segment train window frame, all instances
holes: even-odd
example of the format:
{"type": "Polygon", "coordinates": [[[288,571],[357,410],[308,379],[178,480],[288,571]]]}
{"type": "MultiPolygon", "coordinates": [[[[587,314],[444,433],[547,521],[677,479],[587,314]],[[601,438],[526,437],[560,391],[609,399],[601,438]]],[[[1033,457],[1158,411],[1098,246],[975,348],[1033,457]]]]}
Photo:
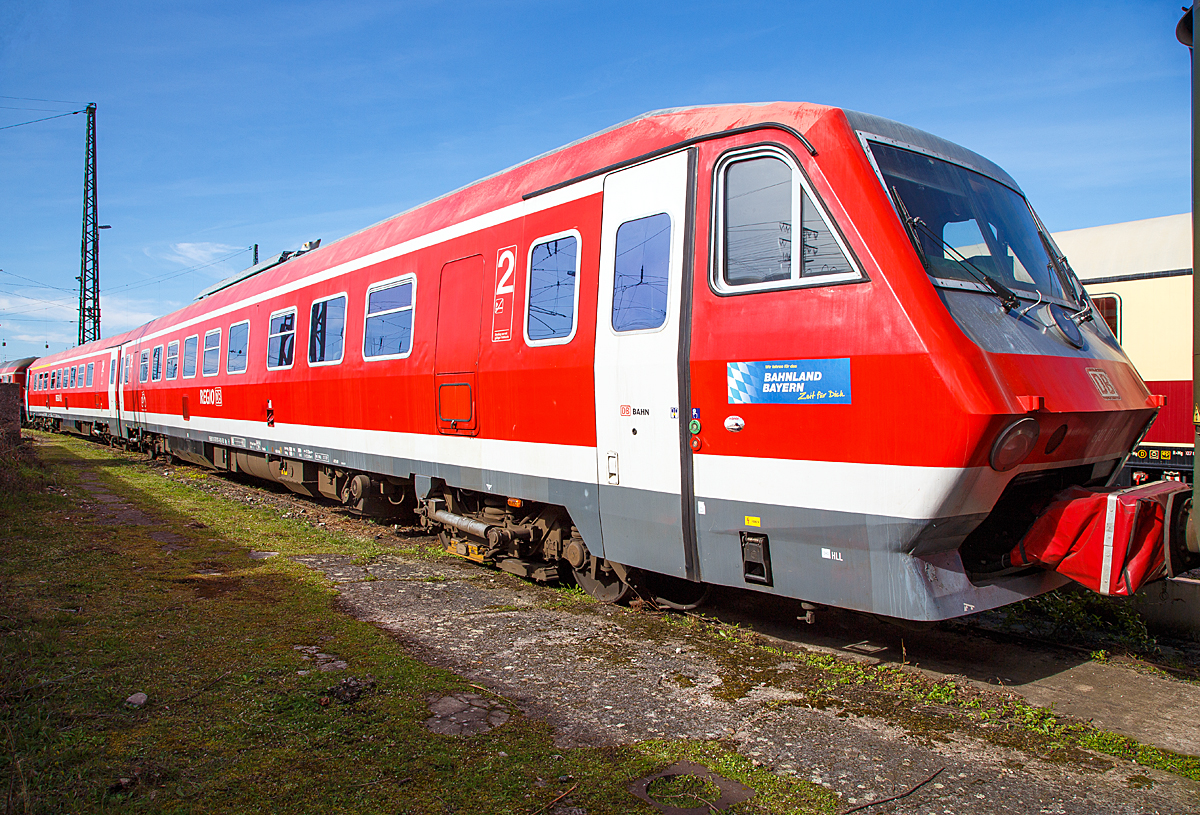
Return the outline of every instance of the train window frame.
{"type": "Polygon", "coordinates": [[[266,368],[270,371],[283,371],[293,369],[295,362],[296,343],[298,331],[298,310],[296,306],[290,306],[271,313],[268,319],[268,327],[266,368]],[[271,350],[271,341],[289,334],[292,336],[292,342],[290,360],[286,365],[272,365],[274,357],[271,350]],[[282,317],[290,313],[293,317],[291,331],[281,331],[276,333],[272,331],[272,325],[276,318],[282,317]]]}
{"type": "Polygon", "coordinates": [[[91,387],[93,384],[95,362],[88,362],[86,370],[86,387],[91,387]]]}
{"type": "Polygon", "coordinates": [[[139,352],[138,373],[138,380],[139,384],[147,383],[149,377],[150,364],[149,366],[150,349],[144,349],[139,352]]]}
{"type": "Polygon", "coordinates": [[[1119,345],[1120,341],[1121,343],[1123,323],[1122,319],[1123,315],[1123,304],[1121,296],[1114,292],[1101,292],[1096,294],[1089,293],[1088,295],[1091,300],[1100,314],[1101,320],[1112,332],[1119,345]],[[1109,323],[1103,314],[1098,301],[1109,298],[1114,302],[1115,308],[1115,327],[1109,323]]]}
{"type": "Polygon", "coordinates": [[[714,164],[711,186],[711,241],[709,285],[713,292],[722,296],[868,282],[869,278],[839,227],[830,214],[824,201],[816,192],[808,176],[792,152],[777,144],[755,144],[731,149],[720,155],[714,164]],[[792,185],[791,196],[792,230],[794,235],[795,218],[798,213],[803,227],[803,201],[806,195],[852,271],[803,276],[803,262],[797,263],[793,252],[789,279],[737,284],[725,282],[725,178],[730,165],[759,158],[773,158],[781,161],[790,169],[792,185]]]}
{"type": "Polygon", "coordinates": [[[199,334],[193,334],[184,338],[181,348],[181,353],[182,361],[180,367],[180,375],[182,379],[192,379],[196,377],[200,367],[200,357],[199,334]],[[189,375],[187,372],[187,347],[189,343],[193,343],[192,371],[189,375]]]}
{"type": "Polygon", "coordinates": [[[570,229],[537,238],[531,242],[527,255],[525,282],[525,302],[523,320],[523,334],[526,345],[530,347],[540,347],[570,344],[575,337],[578,329],[579,319],[580,279],[583,243],[581,234],[578,229],[570,229]],[[529,327],[530,310],[533,304],[532,290],[533,264],[534,252],[538,247],[567,238],[575,238],[576,248],[570,331],[566,335],[537,339],[530,338],[529,327]]]}
{"type": "Polygon", "coordinates": [[[127,385],[130,383],[132,374],[132,355],[130,352],[131,349],[126,348],[123,353],[124,357],[124,367],[122,383],[123,385],[127,385]]]}
{"type": "Polygon", "coordinates": [[[349,320],[349,298],[347,290],[335,294],[314,299],[310,304],[308,310],[309,316],[308,331],[306,337],[306,355],[307,363],[310,368],[338,365],[345,359],[349,320]],[[325,359],[313,361],[312,356],[312,318],[313,308],[322,303],[334,300],[340,298],[345,299],[345,316],[343,320],[343,334],[341,348],[341,354],[335,359],[325,359]]]}
{"type": "Polygon", "coordinates": [[[249,369],[249,358],[251,327],[249,318],[230,324],[227,331],[227,336],[225,358],[225,373],[230,376],[246,374],[249,369]],[[235,351],[235,343],[234,330],[244,326],[246,334],[243,340],[238,340],[241,346],[240,356],[242,356],[240,368],[231,368],[232,356],[235,351]]]}
{"type": "Polygon", "coordinates": [[[204,343],[202,347],[199,351],[199,366],[202,377],[215,377],[220,375],[220,359],[222,344],[222,329],[218,327],[207,331],[204,333],[204,343]],[[207,368],[207,358],[209,350],[213,351],[216,362],[213,370],[210,373],[207,368]],[[211,336],[216,336],[217,341],[216,345],[210,349],[208,346],[208,341],[211,336]]]}
{"type": "Polygon", "coordinates": [[[151,358],[151,382],[156,382],[161,381],[163,373],[163,356],[164,346],[160,344],[153,347],[151,358]]]}
{"type": "Polygon", "coordinates": [[[77,366],[71,366],[69,370],[68,383],[69,381],[69,388],[76,388],[76,380],[77,366]]]}
{"type": "Polygon", "coordinates": [[[362,353],[364,362],[375,362],[408,358],[412,354],[416,338],[417,276],[412,272],[374,283],[368,287],[364,296],[364,307],[362,353]],[[367,338],[367,323],[372,318],[378,318],[393,314],[397,314],[406,311],[411,314],[409,347],[407,351],[395,354],[368,355],[366,346],[367,338]],[[407,284],[411,284],[411,296],[409,305],[385,310],[374,313],[369,312],[371,294],[391,288],[407,284]]]}
{"type": "Polygon", "coordinates": [[[177,339],[168,343],[166,347],[166,351],[164,369],[164,378],[168,381],[173,381],[178,377],[179,371],[179,358],[180,344],[177,339]]]}

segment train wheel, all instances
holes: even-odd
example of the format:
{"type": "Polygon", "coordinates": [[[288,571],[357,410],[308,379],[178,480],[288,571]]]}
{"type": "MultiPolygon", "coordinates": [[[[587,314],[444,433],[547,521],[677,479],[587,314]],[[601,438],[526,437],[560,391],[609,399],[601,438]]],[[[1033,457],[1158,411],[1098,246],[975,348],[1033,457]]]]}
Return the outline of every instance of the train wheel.
{"type": "Polygon", "coordinates": [[[590,569],[586,563],[582,568],[573,570],[576,581],[585,592],[601,603],[610,604],[616,603],[623,599],[630,591],[630,585],[614,571],[596,570],[596,577],[592,576],[590,569]]]}
{"type": "Polygon", "coordinates": [[[658,605],[678,611],[689,611],[700,607],[707,599],[709,586],[705,583],[691,581],[672,576],[649,572],[644,572],[643,577],[644,587],[658,605]]]}

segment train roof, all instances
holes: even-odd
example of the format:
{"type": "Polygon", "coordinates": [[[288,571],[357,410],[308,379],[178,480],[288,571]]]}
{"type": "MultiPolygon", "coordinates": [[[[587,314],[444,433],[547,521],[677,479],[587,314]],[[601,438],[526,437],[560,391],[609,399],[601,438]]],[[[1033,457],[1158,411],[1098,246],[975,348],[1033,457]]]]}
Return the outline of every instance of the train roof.
{"type": "Polygon", "coordinates": [[[193,303],[123,334],[53,356],[71,358],[98,350],[131,341],[160,328],[235,302],[247,296],[305,278],[310,274],[360,259],[413,238],[513,204],[539,193],[664,150],[745,128],[775,124],[798,135],[801,140],[827,123],[845,133],[912,145],[962,164],[1020,191],[1015,181],[994,163],[954,143],[912,127],[877,116],[818,104],[791,102],[768,102],[660,109],[643,114],[516,164],[308,252],[284,258],[274,257],[208,288],[193,303]]]}
{"type": "Polygon", "coordinates": [[[19,372],[28,368],[37,358],[35,357],[29,357],[16,360],[8,361],[0,361],[0,374],[5,374],[19,372]]]}

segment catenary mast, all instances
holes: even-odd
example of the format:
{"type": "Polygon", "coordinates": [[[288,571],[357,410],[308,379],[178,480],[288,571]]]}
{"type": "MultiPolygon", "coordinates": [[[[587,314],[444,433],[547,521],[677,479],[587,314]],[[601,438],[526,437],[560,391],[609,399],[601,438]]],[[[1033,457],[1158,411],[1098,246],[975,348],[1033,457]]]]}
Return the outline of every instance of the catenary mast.
{"type": "Polygon", "coordinates": [[[99,228],[97,210],[96,167],[96,105],[91,103],[87,105],[87,137],[86,144],[81,263],[78,328],[78,341],[80,345],[100,338],[100,311],[98,278],[99,264],[98,240],[99,228]]]}

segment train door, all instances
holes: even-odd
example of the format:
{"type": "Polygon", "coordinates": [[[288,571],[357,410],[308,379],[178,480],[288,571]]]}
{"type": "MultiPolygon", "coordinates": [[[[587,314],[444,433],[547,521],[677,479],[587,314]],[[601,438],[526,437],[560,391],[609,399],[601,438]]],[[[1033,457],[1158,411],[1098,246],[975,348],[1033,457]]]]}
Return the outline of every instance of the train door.
{"type": "Polygon", "coordinates": [[[676,577],[695,578],[693,526],[690,511],[684,513],[683,504],[691,505],[690,458],[686,458],[685,422],[681,394],[686,392],[686,381],[681,379],[680,350],[687,321],[684,306],[684,241],[687,224],[691,152],[681,152],[607,175],[604,186],[595,363],[595,388],[597,427],[597,460],[604,558],[676,577]]]}
{"type": "Polygon", "coordinates": [[[119,372],[119,349],[111,349],[108,364],[108,383],[107,392],[108,396],[105,414],[114,421],[109,433],[120,433],[120,415],[118,406],[119,372]]]}
{"type": "Polygon", "coordinates": [[[134,404],[127,406],[131,409],[133,422],[140,427],[144,427],[146,422],[147,398],[144,379],[148,381],[149,359],[150,347],[142,348],[138,347],[133,350],[131,364],[128,368],[130,380],[130,394],[134,404]]]}
{"type": "Polygon", "coordinates": [[[131,406],[127,403],[127,389],[129,385],[129,347],[122,347],[118,349],[117,388],[117,405],[119,436],[128,437],[128,426],[130,419],[128,412],[131,406]]]}
{"type": "Polygon", "coordinates": [[[446,263],[441,270],[435,360],[435,407],[438,431],[443,434],[475,436],[479,432],[478,411],[478,370],[485,262],[482,254],[446,263]]]}

